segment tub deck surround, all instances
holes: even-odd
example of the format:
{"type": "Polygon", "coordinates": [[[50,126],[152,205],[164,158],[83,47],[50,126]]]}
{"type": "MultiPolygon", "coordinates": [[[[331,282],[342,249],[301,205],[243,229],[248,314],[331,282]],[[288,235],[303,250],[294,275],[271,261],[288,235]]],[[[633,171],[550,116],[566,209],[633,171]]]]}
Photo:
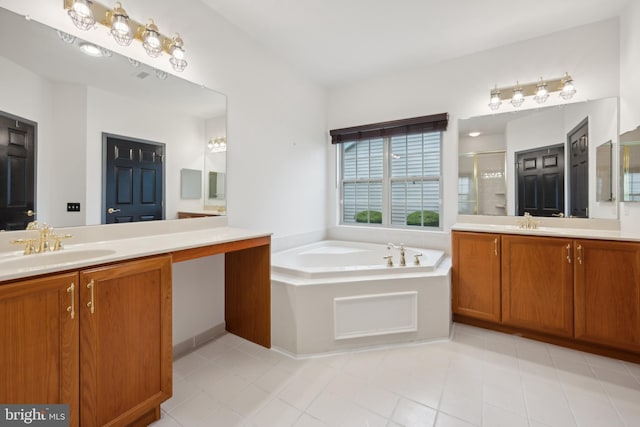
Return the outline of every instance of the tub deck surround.
{"type": "Polygon", "coordinates": [[[398,266],[398,250],[387,251],[387,245],[352,242],[324,241],[272,254],[272,339],[273,347],[294,357],[303,357],[375,347],[444,339],[448,339],[451,325],[450,296],[450,277],[451,261],[443,252],[429,249],[407,248],[407,267],[398,266]],[[386,267],[384,257],[390,252],[394,254],[395,267],[386,267]],[[414,253],[423,252],[422,266],[412,266],[414,253]]]}
{"type": "Polygon", "coordinates": [[[400,266],[400,255],[397,248],[388,249],[386,245],[358,242],[346,242],[334,240],[328,240],[275,253],[272,259],[272,273],[281,274],[308,279],[342,278],[362,275],[364,270],[366,275],[394,275],[400,273],[397,269],[401,268],[402,274],[417,274],[435,271],[438,266],[445,256],[444,252],[439,250],[405,247],[405,254],[406,266],[400,266]],[[386,256],[392,256],[393,268],[387,265],[386,256]],[[416,255],[418,255],[419,265],[414,264],[416,255]]]}

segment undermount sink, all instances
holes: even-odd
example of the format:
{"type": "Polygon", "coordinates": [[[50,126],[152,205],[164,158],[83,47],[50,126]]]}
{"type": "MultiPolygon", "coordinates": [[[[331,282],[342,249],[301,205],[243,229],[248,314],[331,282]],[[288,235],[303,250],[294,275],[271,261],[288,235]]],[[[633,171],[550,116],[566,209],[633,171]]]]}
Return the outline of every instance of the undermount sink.
{"type": "Polygon", "coordinates": [[[8,255],[0,258],[0,267],[8,269],[19,269],[35,267],[41,267],[51,265],[57,265],[83,261],[93,259],[104,257],[115,254],[115,250],[107,249],[85,249],[65,250],[67,249],[56,252],[49,252],[41,254],[19,255],[8,255]]]}

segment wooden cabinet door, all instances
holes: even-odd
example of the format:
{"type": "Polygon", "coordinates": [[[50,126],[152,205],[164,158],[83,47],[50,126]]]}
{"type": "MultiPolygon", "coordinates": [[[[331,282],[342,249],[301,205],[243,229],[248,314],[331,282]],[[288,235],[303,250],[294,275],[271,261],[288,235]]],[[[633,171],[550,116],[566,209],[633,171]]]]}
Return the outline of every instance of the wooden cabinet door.
{"type": "Polygon", "coordinates": [[[121,426],[133,423],[146,425],[159,415],[159,404],[172,395],[172,337],[171,260],[170,256],[160,256],[82,271],[80,275],[81,323],[80,339],[81,423],[82,427],[111,426],[121,426]],[[146,422],[139,423],[141,416],[146,422]]]}
{"type": "Polygon", "coordinates": [[[504,324],[565,337],[573,337],[573,263],[572,240],[568,239],[511,235],[502,237],[502,318],[504,324]]]}
{"type": "Polygon", "coordinates": [[[582,340],[632,351],[640,351],[640,243],[598,241],[592,240],[577,240],[575,246],[575,337],[582,340]]]}
{"type": "Polygon", "coordinates": [[[78,333],[79,329],[78,296],[78,276],[75,272],[37,279],[22,281],[0,286],[0,402],[7,404],[70,404],[70,426],[78,426],[78,333]]]}
{"type": "Polygon", "coordinates": [[[452,309],[453,313],[479,319],[497,322],[501,321],[501,297],[500,262],[501,236],[497,234],[462,232],[452,232],[452,243],[453,266],[452,275],[452,309]]]}

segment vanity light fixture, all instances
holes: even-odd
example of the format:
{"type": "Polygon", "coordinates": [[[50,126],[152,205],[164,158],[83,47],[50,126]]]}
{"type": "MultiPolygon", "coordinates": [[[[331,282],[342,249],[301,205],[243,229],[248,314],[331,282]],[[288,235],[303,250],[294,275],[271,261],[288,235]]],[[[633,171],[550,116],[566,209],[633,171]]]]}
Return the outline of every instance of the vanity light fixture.
{"type": "Polygon", "coordinates": [[[500,106],[502,102],[501,101],[501,92],[496,86],[491,92],[490,96],[490,100],[489,107],[493,110],[497,110],[500,106]]]}
{"type": "Polygon", "coordinates": [[[149,19],[146,25],[140,23],[130,18],[120,2],[116,2],[113,10],[95,1],[89,0],[64,0],[64,8],[76,26],[81,29],[88,30],[97,23],[108,28],[115,41],[122,46],[129,46],[135,38],[140,42],[150,57],[158,57],[165,53],[169,56],[169,61],[175,71],[182,72],[188,64],[185,58],[184,42],[177,33],[171,38],[162,34],[159,30],[153,19],[149,19]]]}
{"type": "Polygon", "coordinates": [[[523,89],[519,84],[517,81],[516,86],[512,91],[513,93],[510,103],[516,108],[520,107],[523,104],[524,100],[524,96],[523,89]]]}
{"type": "Polygon", "coordinates": [[[170,62],[174,69],[179,72],[183,71],[187,65],[187,62],[184,58],[184,45],[183,41],[178,33],[176,33],[170,42],[168,50],[170,55],[171,55],[170,62]]]}
{"type": "Polygon", "coordinates": [[[148,55],[152,57],[158,57],[162,52],[162,42],[159,30],[152,19],[149,19],[149,21],[142,31],[143,46],[148,55]]]}
{"type": "Polygon", "coordinates": [[[539,104],[546,102],[551,92],[559,92],[559,96],[564,100],[568,100],[572,98],[576,92],[572,77],[566,72],[563,78],[545,81],[542,76],[538,82],[522,85],[517,82],[515,86],[509,87],[498,88],[497,85],[490,91],[490,100],[489,107],[494,111],[499,108],[503,100],[509,99],[502,94],[513,94],[509,102],[516,108],[520,107],[525,101],[527,97],[532,96],[535,101],[539,104]]]}
{"type": "Polygon", "coordinates": [[[534,97],[534,100],[539,104],[545,103],[549,96],[549,93],[547,89],[547,85],[544,81],[542,77],[541,77],[539,82],[536,85],[536,93],[534,97]]]}
{"type": "Polygon", "coordinates": [[[226,137],[222,136],[214,138],[210,138],[207,144],[207,147],[210,152],[222,152],[226,151],[226,137]]]}
{"type": "Polygon", "coordinates": [[[76,37],[68,33],[58,30],[57,29],[57,33],[61,40],[65,42],[65,43],[72,44],[76,41],[76,37]]]}
{"type": "Polygon", "coordinates": [[[565,100],[571,99],[576,92],[575,88],[573,84],[573,80],[567,72],[561,80],[562,88],[560,92],[560,97],[565,100]]]}
{"type": "Polygon", "coordinates": [[[126,46],[130,45],[133,39],[133,32],[129,21],[129,17],[125,10],[122,7],[120,2],[116,2],[113,10],[107,12],[107,21],[110,27],[110,32],[116,42],[122,46],[126,46]]]}
{"type": "Polygon", "coordinates": [[[73,0],[70,5],[68,9],[68,14],[76,27],[82,30],[87,30],[91,28],[95,25],[96,21],[95,17],[91,8],[91,0],[73,0]]]}

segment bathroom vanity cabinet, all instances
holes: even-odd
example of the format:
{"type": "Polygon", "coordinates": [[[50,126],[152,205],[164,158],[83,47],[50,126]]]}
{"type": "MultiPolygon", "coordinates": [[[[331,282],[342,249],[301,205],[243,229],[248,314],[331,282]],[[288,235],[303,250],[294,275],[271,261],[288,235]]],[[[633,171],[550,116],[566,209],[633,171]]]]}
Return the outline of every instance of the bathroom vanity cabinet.
{"type": "Polygon", "coordinates": [[[566,337],[573,337],[573,274],[571,240],[560,238],[504,235],[502,239],[503,250],[502,255],[502,321],[506,325],[531,329],[539,332],[566,337]]]}
{"type": "Polygon", "coordinates": [[[453,265],[459,267],[453,269],[452,274],[453,287],[452,292],[453,303],[452,308],[453,313],[494,322],[501,322],[501,264],[500,260],[501,248],[501,235],[488,233],[475,233],[471,232],[459,233],[454,232],[452,238],[452,245],[453,265]]]}
{"type": "Polygon", "coordinates": [[[640,243],[630,242],[613,242],[590,240],[575,240],[574,244],[575,258],[575,337],[580,340],[640,353],[640,243]]]}
{"type": "Polygon", "coordinates": [[[18,403],[68,403],[72,409],[71,414],[70,426],[78,426],[79,370],[79,314],[77,310],[79,303],[78,293],[74,291],[78,285],[78,274],[74,272],[56,275],[37,279],[23,280],[0,286],[0,364],[2,375],[0,382],[0,402],[7,404],[18,403]],[[71,306],[75,311],[72,319],[71,315],[71,306]]]}
{"type": "Polygon", "coordinates": [[[71,426],[95,427],[104,426],[147,425],[160,417],[160,403],[169,398],[172,390],[171,301],[171,255],[165,255],[128,261],[72,272],[13,282],[0,286],[0,317],[3,326],[0,330],[0,363],[4,377],[0,384],[0,403],[70,403],[71,426]]]}
{"type": "Polygon", "coordinates": [[[452,310],[456,321],[524,335],[533,338],[607,355],[621,357],[636,361],[640,360],[640,242],[634,242],[458,231],[452,233],[453,268],[452,283],[454,296],[452,310]],[[495,302],[495,294],[500,293],[498,309],[495,302]],[[501,274],[494,274],[497,265],[501,274]],[[499,250],[502,256],[495,256],[499,250]]]}

